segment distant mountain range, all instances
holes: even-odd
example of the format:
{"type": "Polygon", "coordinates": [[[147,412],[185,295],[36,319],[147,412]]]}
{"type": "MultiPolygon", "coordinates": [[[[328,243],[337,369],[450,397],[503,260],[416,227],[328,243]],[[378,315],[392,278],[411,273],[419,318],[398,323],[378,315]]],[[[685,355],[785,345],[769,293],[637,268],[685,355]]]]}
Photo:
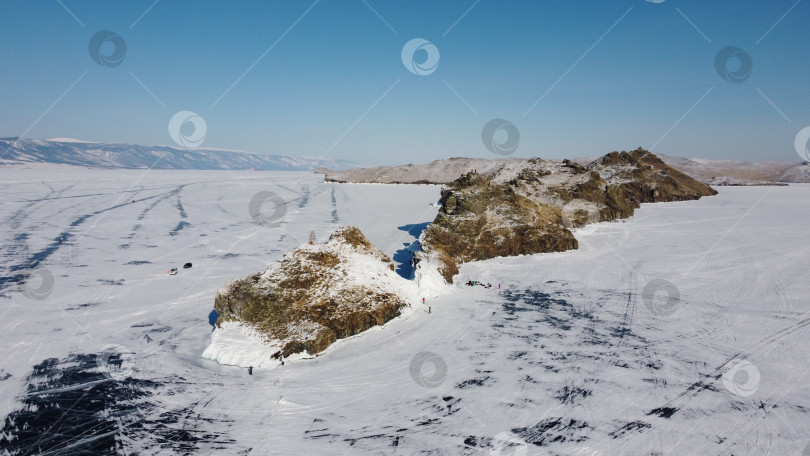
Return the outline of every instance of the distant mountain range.
{"type": "Polygon", "coordinates": [[[86,142],[69,139],[39,140],[12,137],[0,139],[0,166],[6,164],[35,164],[40,163],[59,164],[95,168],[127,169],[240,170],[314,170],[320,166],[338,170],[356,167],[356,163],[343,160],[329,159],[320,159],[313,157],[294,157],[213,149],[183,149],[166,146],[150,146],[116,143],[102,143],[86,142]]]}
{"type": "Polygon", "coordinates": [[[776,182],[797,183],[810,183],[810,163],[806,162],[797,163],[793,162],[777,162],[773,161],[751,162],[735,160],[708,160],[697,158],[682,158],[660,155],[661,159],[669,165],[705,183],[712,185],[765,185],[776,182]]]}
{"type": "MultiPolygon", "coordinates": [[[[330,170],[325,166],[315,171],[325,175],[325,181],[372,183],[423,183],[446,184],[453,181],[465,172],[472,170],[491,178],[497,178],[502,175],[511,175],[524,168],[531,159],[517,158],[486,159],[476,158],[451,158],[432,161],[430,164],[417,165],[384,166],[343,170],[330,170]]],[[[772,162],[751,162],[728,160],[707,160],[695,158],[682,158],[660,155],[659,157],[668,165],[704,183],[711,185],[773,185],[779,182],[796,183],[810,183],[810,163],[772,162]]],[[[581,158],[572,160],[586,167],[597,158],[581,158]]]]}
{"type": "MultiPolygon", "coordinates": [[[[310,170],[326,174],[326,181],[349,182],[411,183],[449,183],[466,171],[474,169],[481,173],[521,166],[528,160],[521,158],[487,159],[475,158],[452,158],[421,165],[386,166],[370,168],[359,168],[357,163],[338,159],[260,154],[220,149],[183,149],[167,146],[148,146],[117,143],[97,143],[64,138],[39,140],[11,137],[0,139],[0,166],[7,164],[25,165],[44,164],[58,164],[94,168],[127,169],[230,170],[269,170],[292,171],[310,170]]],[[[777,182],[810,182],[810,163],[772,162],[750,162],[731,160],[708,160],[696,158],[683,158],[659,155],[663,161],[674,168],[710,185],[768,185],[777,182]]],[[[572,160],[585,166],[596,158],[580,158],[572,160]]]]}

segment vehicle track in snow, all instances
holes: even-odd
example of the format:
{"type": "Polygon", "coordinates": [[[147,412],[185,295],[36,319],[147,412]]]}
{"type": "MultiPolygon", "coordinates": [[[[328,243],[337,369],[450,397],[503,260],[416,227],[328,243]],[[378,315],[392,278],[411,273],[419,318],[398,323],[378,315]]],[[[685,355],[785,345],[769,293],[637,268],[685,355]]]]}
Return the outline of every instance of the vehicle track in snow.
{"type": "MultiPolygon", "coordinates": [[[[33,271],[61,248],[73,245],[72,239],[76,228],[92,217],[145,201],[154,200],[151,205],[142,211],[138,219],[143,220],[147,213],[161,202],[178,194],[187,184],[174,187],[171,191],[165,193],[117,203],[112,206],[81,215],[75,218],[69,223],[67,228],[45,247],[31,254],[25,242],[27,236],[19,236],[15,238],[16,243],[8,247],[16,253],[15,257],[16,261],[10,264],[5,262],[7,272],[0,276],[0,296],[4,296],[4,291],[14,286],[21,286],[33,271]],[[24,256],[20,258],[20,251],[24,256]]],[[[28,208],[28,212],[22,208],[13,218],[18,218],[34,209],[28,208]]],[[[133,239],[141,225],[136,224],[129,236],[133,239]]],[[[52,190],[49,195],[60,193],[52,190]]],[[[129,244],[122,244],[123,248],[127,248],[129,244]]]]}

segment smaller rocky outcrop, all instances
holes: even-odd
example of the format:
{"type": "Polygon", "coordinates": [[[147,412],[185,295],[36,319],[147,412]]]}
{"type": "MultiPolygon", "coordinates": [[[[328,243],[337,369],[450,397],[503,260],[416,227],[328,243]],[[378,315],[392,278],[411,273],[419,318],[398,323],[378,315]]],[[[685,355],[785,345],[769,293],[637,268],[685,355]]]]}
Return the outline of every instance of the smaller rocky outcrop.
{"type": "Polygon", "coordinates": [[[286,254],[281,262],[263,272],[232,281],[219,290],[215,299],[215,309],[219,315],[217,326],[226,321],[238,321],[250,326],[270,342],[282,348],[274,355],[286,357],[301,352],[317,354],[339,339],[351,336],[377,325],[381,325],[400,315],[404,307],[415,300],[415,286],[397,275],[391,259],[370,243],[357,227],[341,227],[333,233],[326,244],[303,245],[286,254]]]}

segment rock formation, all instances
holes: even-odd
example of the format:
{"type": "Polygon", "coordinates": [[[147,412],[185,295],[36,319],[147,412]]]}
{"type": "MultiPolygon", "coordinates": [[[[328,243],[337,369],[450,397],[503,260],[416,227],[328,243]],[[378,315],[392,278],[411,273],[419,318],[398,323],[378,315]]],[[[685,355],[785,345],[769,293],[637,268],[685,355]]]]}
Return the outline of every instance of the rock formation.
{"type": "Polygon", "coordinates": [[[518,167],[507,165],[491,169],[485,174],[467,173],[448,185],[442,192],[442,208],[433,223],[429,225],[421,237],[423,265],[428,265],[435,259],[439,273],[450,284],[461,263],[503,256],[561,251],[578,248],[577,241],[568,229],[599,221],[608,221],[632,216],[641,203],[693,200],[716,194],[715,190],[670,167],[653,154],[642,149],[629,152],[613,152],[585,166],[566,160],[561,162],[536,159],[530,159],[518,167]]]}
{"type": "Polygon", "coordinates": [[[421,251],[416,256],[417,269],[414,282],[397,276],[391,259],[371,244],[356,227],[342,227],[335,231],[326,243],[304,245],[286,254],[280,264],[260,273],[230,282],[217,293],[214,306],[219,316],[217,323],[235,321],[245,325],[279,349],[274,357],[286,357],[298,353],[317,354],[339,339],[354,335],[399,316],[404,308],[432,290],[445,290],[462,263],[504,256],[565,251],[579,247],[570,229],[594,222],[630,217],[640,203],[691,200],[717,193],[711,188],[670,167],[650,152],[640,149],[630,152],[613,152],[584,166],[575,162],[534,159],[498,162],[481,173],[468,171],[441,190],[441,208],[435,219],[420,236],[421,251]]]}
{"type": "Polygon", "coordinates": [[[280,264],[260,273],[232,281],[219,290],[215,299],[215,309],[219,316],[217,324],[227,321],[238,321],[248,325],[282,348],[275,356],[285,357],[302,352],[317,354],[339,339],[351,336],[399,316],[404,307],[415,300],[413,284],[396,275],[391,259],[371,244],[358,228],[342,227],[333,233],[326,244],[303,245],[286,254],[280,264]]]}
{"type": "Polygon", "coordinates": [[[577,242],[569,230],[562,225],[561,209],[521,195],[510,184],[499,184],[476,173],[468,173],[449,185],[441,194],[442,207],[438,215],[425,231],[420,240],[424,255],[435,254],[440,264],[439,271],[447,283],[452,283],[452,276],[458,272],[457,264],[491,258],[498,256],[510,256],[573,249],[577,248],[577,242]]]}

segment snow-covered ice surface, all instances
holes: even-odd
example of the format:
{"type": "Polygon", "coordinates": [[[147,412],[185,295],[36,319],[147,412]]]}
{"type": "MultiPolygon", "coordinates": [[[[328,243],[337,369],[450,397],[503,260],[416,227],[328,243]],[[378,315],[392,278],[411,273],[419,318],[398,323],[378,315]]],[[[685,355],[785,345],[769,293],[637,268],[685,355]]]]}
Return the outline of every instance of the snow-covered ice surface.
{"type": "Polygon", "coordinates": [[[257,368],[274,367],[280,365],[280,362],[272,358],[273,354],[280,350],[281,346],[268,343],[257,332],[248,326],[237,322],[223,322],[216,330],[211,333],[211,342],[202,354],[203,358],[213,360],[224,365],[248,367],[253,366],[257,368]]]}
{"type": "Polygon", "coordinates": [[[810,438],[810,349],[805,342],[810,331],[810,244],[807,240],[810,186],[721,188],[721,194],[695,202],[644,205],[627,221],[590,225],[574,232],[581,246],[578,251],[492,260],[462,266],[458,283],[479,279],[493,288],[458,286],[455,291],[428,299],[432,314],[417,301],[414,314],[334,344],[320,356],[253,371],[220,365],[201,356],[210,342],[214,291],[229,280],[263,270],[314,232],[320,241],[340,224],[356,225],[387,255],[401,258],[436,212],[437,186],[324,184],[312,174],[252,172],[122,171],[46,169],[0,169],[2,232],[2,362],[0,366],[0,411],[5,418],[0,450],[11,454],[91,452],[95,454],[597,454],[801,454],[810,438]],[[261,226],[247,211],[253,195],[270,190],[288,201],[281,226],[261,226]],[[31,267],[39,272],[26,285],[18,282],[31,267]],[[175,277],[165,274],[170,267],[181,268],[175,277]]]}

